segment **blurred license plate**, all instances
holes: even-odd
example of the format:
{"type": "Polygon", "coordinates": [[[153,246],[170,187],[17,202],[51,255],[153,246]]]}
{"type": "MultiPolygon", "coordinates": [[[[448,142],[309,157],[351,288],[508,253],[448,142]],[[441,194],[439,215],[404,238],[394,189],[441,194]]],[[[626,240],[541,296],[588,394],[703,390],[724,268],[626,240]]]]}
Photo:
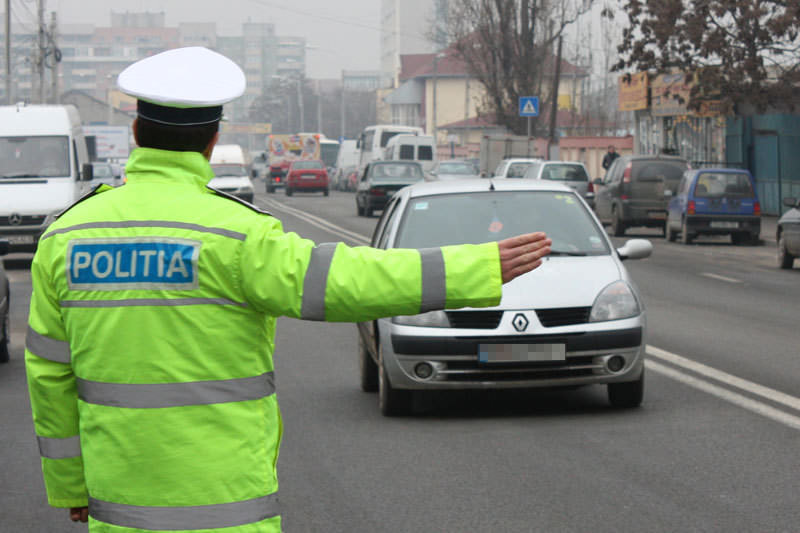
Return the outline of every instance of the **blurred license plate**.
{"type": "Polygon", "coordinates": [[[710,221],[710,227],[715,228],[723,228],[727,229],[740,227],[738,222],[721,221],[710,221]]]}
{"type": "Polygon", "coordinates": [[[9,236],[1,237],[8,240],[10,244],[32,244],[34,241],[34,235],[7,235],[9,236]]]}
{"type": "Polygon", "coordinates": [[[479,361],[483,363],[503,363],[526,362],[557,361],[564,361],[566,358],[565,344],[479,344],[479,361]]]}
{"type": "Polygon", "coordinates": [[[648,212],[648,217],[652,219],[666,219],[666,213],[662,211],[650,211],[652,212],[648,212]]]}
{"type": "Polygon", "coordinates": [[[316,179],[318,175],[314,174],[302,174],[302,179],[316,179]]]}

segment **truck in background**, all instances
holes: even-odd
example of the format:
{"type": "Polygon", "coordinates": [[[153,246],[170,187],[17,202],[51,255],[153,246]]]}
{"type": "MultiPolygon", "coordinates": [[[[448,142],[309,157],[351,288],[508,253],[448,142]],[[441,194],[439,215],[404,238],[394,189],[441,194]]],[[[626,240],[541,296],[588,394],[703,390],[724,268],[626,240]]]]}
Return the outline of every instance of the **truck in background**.
{"type": "Polygon", "coordinates": [[[437,160],[435,140],[433,135],[400,134],[393,137],[388,141],[384,151],[384,160],[391,160],[414,161],[419,162],[425,172],[431,171],[437,160]]]}
{"type": "Polygon", "coordinates": [[[254,190],[250,177],[249,153],[237,144],[227,144],[225,145],[216,145],[211,155],[210,164],[215,176],[209,183],[208,186],[239,198],[247,202],[253,202],[254,190]]]}
{"type": "Polygon", "coordinates": [[[409,134],[424,135],[423,129],[419,127],[392,125],[372,125],[366,127],[359,136],[357,145],[359,150],[359,160],[358,165],[359,171],[364,169],[370,162],[384,159],[384,151],[390,139],[395,136],[401,134],[409,134]]]}
{"type": "Polygon", "coordinates": [[[27,252],[35,251],[39,239],[56,216],[74,203],[89,191],[93,174],[79,113],[73,105],[33,105],[17,104],[9,106],[0,106],[0,235],[10,242],[10,251],[27,252]]]}
{"type": "Polygon", "coordinates": [[[479,161],[479,165],[480,175],[484,177],[491,177],[502,160],[512,158],[543,158],[544,154],[538,153],[535,138],[526,136],[502,135],[484,135],[481,139],[479,161]]]}
{"type": "Polygon", "coordinates": [[[287,171],[292,161],[301,160],[318,160],[323,161],[326,167],[334,167],[339,148],[339,142],[328,139],[321,133],[298,133],[296,134],[273,134],[268,137],[267,144],[267,154],[269,170],[266,180],[266,193],[272,193],[278,188],[285,187],[287,171]]]}

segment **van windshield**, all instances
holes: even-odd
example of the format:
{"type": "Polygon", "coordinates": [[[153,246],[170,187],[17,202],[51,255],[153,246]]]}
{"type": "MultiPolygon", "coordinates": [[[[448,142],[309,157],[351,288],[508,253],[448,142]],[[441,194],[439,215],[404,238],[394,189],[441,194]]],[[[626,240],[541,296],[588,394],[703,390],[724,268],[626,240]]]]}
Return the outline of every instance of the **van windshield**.
{"type": "Polygon", "coordinates": [[[212,168],[216,177],[235,176],[246,176],[247,172],[245,168],[241,165],[235,164],[214,164],[212,168]]]}
{"type": "Polygon", "coordinates": [[[47,178],[70,177],[69,141],[67,136],[34,136],[32,137],[0,137],[0,179],[27,178],[47,178]]]}

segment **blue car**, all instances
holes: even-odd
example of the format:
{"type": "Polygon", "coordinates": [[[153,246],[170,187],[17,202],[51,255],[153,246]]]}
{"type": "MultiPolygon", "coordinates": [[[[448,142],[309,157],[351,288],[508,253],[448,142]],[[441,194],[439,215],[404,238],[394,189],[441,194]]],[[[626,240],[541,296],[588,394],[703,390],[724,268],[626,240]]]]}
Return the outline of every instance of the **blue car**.
{"type": "Polygon", "coordinates": [[[678,188],[678,193],[669,201],[666,229],[666,238],[670,241],[675,241],[680,234],[680,243],[689,244],[695,236],[705,234],[716,235],[729,233],[733,244],[758,244],[761,226],[760,215],[760,204],[757,196],[753,178],[749,171],[740,169],[706,168],[685,171],[678,188]]]}

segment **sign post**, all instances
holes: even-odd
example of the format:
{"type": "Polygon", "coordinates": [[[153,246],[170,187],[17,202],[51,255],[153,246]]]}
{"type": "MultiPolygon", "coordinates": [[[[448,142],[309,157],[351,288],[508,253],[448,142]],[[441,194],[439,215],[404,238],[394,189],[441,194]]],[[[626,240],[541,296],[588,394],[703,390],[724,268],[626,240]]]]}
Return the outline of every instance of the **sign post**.
{"type": "Polygon", "coordinates": [[[538,96],[519,97],[519,116],[523,117],[527,117],[527,134],[529,138],[531,135],[531,117],[539,116],[539,100],[538,96]]]}

